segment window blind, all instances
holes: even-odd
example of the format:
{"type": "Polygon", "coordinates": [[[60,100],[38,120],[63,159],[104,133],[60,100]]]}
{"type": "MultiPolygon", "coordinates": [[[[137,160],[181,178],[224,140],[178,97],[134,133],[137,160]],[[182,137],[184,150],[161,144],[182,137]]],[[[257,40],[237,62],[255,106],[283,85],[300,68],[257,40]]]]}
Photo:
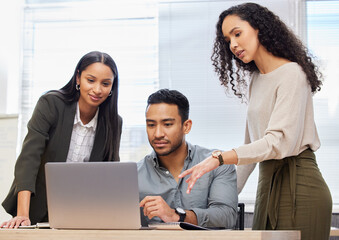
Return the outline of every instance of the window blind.
{"type": "MultiPolygon", "coordinates": [[[[58,1],[26,0],[25,17],[21,105],[22,117],[22,138],[25,134],[27,122],[38,98],[44,91],[60,88],[69,80],[80,57],[87,52],[93,50],[105,51],[111,55],[117,63],[120,76],[119,101],[119,111],[124,120],[123,133],[121,145],[121,161],[138,161],[150,152],[145,129],[144,114],[147,96],[159,88],[167,87],[181,91],[188,97],[191,106],[190,117],[193,121],[192,131],[186,136],[189,142],[207,147],[226,150],[243,144],[246,113],[246,105],[240,103],[238,99],[227,96],[213,71],[210,59],[215,33],[215,25],[220,12],[231,6],[246,1],[193,1],[124,1],[58,1]]],[[[319,57],[325,78],[323,90],[314,96],[315,116],[322,146],[316,153],[320,169],[331,190],[334,203],[339,203],[339,186],[336,186],[337,172],[336,157],[338,156],[339,130],[338,95],[335,91],[338,87],[338,62],[334,53],[338,52],[338,1],[307,1],[306,6],[306,28],[300,25],[297,7],[298,1],[276,0],[278,1],[255,1],[266,6],[280,16],[296,32],[307,36],[307,46],[319,57]],[[298,29],[305,29],[306,33],[300,33],[298,29]]],[[[257,181],[257,168],[249,179],[238,199],[243,202],[254,203],[257,181]]]]}
{"type": "MultiPolygon", "coordinates": [[[[212,66],[211,57],[215,34],[215,27],[220,13],[230,7],[248,1],[232,1],[224,0],[222,1],[164,1],[159,4],[159,71],[160,87],[166,87],[179,90],[187,96],[190,102],[190,117],[193,122],[192,131],[186,136],[189,142],[210,148],[228,150],[242,145],[244,141],[247,104],[241,104],[240,100],[225,93],[224,89],[220,84],[212,66]]],[[[279,0],[275,1],[256,1],[277,13],[290,27],[295,28],[295,21],[293,17],[295,6],[294,2],[279,0]]],[[[258,166],[249,178],[242,192],[239,196],[239,201],[247,203],[254,203],[257,184],[258,166]]]]}
{"type": "Polygon", "coordinates": [[[339,169],[338,165],[339,147],[339,96],[338,92],[339,86],[339,61],[338,57],[339,49],[339,1],[309,1],[306,3],[307,29],[307,44],[312,53],[317,57],[324,79],[322,90],[314,96],[315,119],[321,143],[320,149],[316,152],[317,160],[320,170],[330,189],[335,211],[339,211],[339,196],[338,173],[339,169]]]}
{"type": "Polygon", "coordinates": [[[95,50],[103,51],[111,55],[116,62],[119,74],[119,113],[123,119],[123,130],[120,155],[122,161],[138,161],[149,151],[145,128],[144,112],[148,95],[158,88],[158,39],[157,2],[148,0],[128,1],[124,0],[118,1],[43,1],[31,0],[26,2],[24,13],[25,22],[24,31],[23,64],[21,102],[22,128],[21,139],[26,135],[26,126],[38,98],[45,92],[52,89],[59,89],[69,81],[80,58],[88,52],[95,50]]]}

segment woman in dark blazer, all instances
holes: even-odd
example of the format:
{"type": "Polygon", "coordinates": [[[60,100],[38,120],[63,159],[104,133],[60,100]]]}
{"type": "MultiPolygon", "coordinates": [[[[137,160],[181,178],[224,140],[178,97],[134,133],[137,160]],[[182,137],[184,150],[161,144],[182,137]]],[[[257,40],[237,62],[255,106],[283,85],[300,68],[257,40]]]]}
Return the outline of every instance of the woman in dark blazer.
{"type": "Polygon", "coordinates": [[[122,120],[118,113],[117,107],[118,91],[118,74],[115,62],[108,54],[100,52],[90,52],[81,58],[70,81],[60,90],[52,90],[40,97],[28,125],[28,132],[23,143],[22,150],[17,160],[15,168],[15,178],[8,195],[2,204],[6,211],[14,217],[10,220],[2,223],[0,227],[16,228],[21,225],[30,225],[39,222],[48,221],[44,165],[49,162],[119,161],[119,152],[122,124],[122,120]]]}

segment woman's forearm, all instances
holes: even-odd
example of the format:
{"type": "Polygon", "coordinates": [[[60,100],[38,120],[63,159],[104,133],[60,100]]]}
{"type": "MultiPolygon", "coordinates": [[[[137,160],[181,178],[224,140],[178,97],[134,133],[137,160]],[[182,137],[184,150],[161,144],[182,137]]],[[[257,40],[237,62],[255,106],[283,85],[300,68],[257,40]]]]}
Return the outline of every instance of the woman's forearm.
{"type": "Polygon", "coordinates": [[[222,152],[222,156],[224,160],[224,164],[237,164],[238,162],[238,158],[237,153],[233,150],[228,151],[222,152]]]}
{"type": "Polygon", "coordinates": [[[20,191],[18,194],[17,211],[17,216],[24,216],[29,217],[29,212],[30,202],[31,192],[26,190],[24,191],[20,191]]]}

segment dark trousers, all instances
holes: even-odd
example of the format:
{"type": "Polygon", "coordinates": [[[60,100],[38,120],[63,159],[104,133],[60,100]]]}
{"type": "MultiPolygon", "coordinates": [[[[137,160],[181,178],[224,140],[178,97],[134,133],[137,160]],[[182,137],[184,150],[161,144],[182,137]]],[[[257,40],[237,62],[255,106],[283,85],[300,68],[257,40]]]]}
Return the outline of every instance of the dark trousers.
{"type": "Polygon", "coordinates": [[[253,230],[301,230],[301,240],[328,240],[331,226],[332,204],[332,199],[329,189],[320,172],[317,165],[314,153],[308,149],[296,156],[290,157],[280,160],[270,160],[259,163],[259,178],[253,224],[253,230]]]}

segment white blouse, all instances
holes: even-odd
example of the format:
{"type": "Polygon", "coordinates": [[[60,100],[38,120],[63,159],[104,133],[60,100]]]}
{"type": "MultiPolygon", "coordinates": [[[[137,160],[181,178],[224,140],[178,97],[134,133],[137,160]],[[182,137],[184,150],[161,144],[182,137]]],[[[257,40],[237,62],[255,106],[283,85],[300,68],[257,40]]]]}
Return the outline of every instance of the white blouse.
{"type": "Polygon", "coordinates": [[[88,123],[84,125],[80,118],[79,103],[77,103],[77,107],[75,116],[69,151],[66,162],[88,162],[90,157],[91,152],[93,147],[97,123],[99,108],[92,120],[88,123]]]}

